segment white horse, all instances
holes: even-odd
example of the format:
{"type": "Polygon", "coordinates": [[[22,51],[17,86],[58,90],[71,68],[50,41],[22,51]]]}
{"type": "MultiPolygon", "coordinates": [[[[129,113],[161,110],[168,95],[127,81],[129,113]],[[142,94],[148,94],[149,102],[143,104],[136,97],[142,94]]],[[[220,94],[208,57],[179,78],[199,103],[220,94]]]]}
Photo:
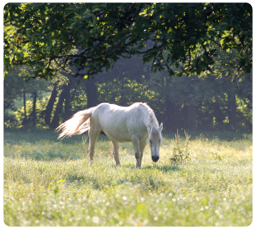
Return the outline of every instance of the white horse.
{"type": "Polygon", "coordinates": [[[159,159],[159,150],[162,138],[161,133],[163,127],[163,123],[159,124],[152,109],[145,103],[141,103],[137,102],[127,107],[124,107],[113,104],[103,103],[85,110],[80,111],[73,115],[73,117],[60,125],[57,129],[63,132],[59,135],[58,139],[84,133],[84,132],[88,131],[89,137],[89,145],[90,161],[93,162],[95,143],[102,132],[113,142],[113,155],[117,166],[120,164],[119,155],[119,146],[118,142],[127,142],[132,141],[135,152],[136,162],[136,167],[141,167],[143,153],[147,138],[149,137],[152,161],[157,162],[159,159]]]}

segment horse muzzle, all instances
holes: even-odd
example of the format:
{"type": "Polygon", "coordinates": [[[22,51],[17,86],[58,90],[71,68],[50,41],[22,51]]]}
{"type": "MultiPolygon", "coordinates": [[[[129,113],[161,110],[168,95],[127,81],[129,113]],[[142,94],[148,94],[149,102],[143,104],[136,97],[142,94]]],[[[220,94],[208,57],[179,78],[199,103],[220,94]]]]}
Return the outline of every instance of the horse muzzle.
{"type": "Polygon", "coordinates": [[[152,159],[155,163],[156,162],[159,160],[159,156],[156,155],[155,157],[153,154],[152,159]]]}

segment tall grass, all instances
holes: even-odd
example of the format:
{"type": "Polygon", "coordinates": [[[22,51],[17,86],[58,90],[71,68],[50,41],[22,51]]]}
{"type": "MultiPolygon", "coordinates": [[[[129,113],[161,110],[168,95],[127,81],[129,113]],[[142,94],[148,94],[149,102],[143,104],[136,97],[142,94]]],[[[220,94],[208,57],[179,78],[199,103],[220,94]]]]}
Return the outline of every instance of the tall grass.
{"type": "MultiPolygon", "coordinates": [[[[116,167],[111,154],[111,145],[104,136],[97,142],[94,162],[92,166],[89,165],[89,158],[87,154],[88,140],[79,136],[58,141],[56,133],[49,131],[37,132],[15,132],[5,131],[4,136],[5,141],[4,148],[4,220],[6,225],[11,226],[246,226],[252,223],[252,145],[251,134],[227,141],[214,137],[210,139],[201,135],[189,139],[188,149],[190,160],[178,163],[170,161],[176,141],[172,138],[164,138],[160,152],[160,159],[158,163],[152,163],[149,147],[146,146],[141,169],[135,169],[135,159],[131,142],[121,144],[120,151],[121,166],[116,167]]],[[[179,147],[185,146],[186,138],[179,138],[179,147]]]]}

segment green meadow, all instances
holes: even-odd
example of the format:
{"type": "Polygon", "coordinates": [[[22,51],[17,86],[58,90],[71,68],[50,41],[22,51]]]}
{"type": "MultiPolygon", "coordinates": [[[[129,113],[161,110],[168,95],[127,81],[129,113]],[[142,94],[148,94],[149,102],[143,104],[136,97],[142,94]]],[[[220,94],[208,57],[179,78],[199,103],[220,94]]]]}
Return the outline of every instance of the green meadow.
{"type": "Polygon", "coordinates": [[[190,134],[191,138],[188,142],[183,135],[177,142],[173,134],[163,136],[163,141],[160,151],[160,160],[156,163],[152,162],[148,143],[145,150],[141,169],[135,169],[135,159],[131,143],[122,143],[120,149],[120,158],[121,166],[116,167],[111,154],[111,143],[103,136],[97,141],[94,163],[90,165],[87,151],[88,145],[88,139],[86,135],[73,137],[59,141],[55,132],[46,130],[42,131],[6,130],[4,134],[4,223],[9,226],[249,226],[252,221],[252,136],[227,132],[202,134],[198,133],[190,134]],[[186,154],[187,158],[174,161],[173,154],[179,148],[179,154],[186,154]]]}

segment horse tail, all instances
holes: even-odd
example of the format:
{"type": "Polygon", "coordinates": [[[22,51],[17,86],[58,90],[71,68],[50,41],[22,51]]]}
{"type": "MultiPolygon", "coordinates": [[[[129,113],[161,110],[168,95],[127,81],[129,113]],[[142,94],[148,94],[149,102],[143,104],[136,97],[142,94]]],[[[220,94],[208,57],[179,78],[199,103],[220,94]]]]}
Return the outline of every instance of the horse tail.
{"type": "Polygon", "coordinates": [[[58,137],[58,139],[62,139],[65,137],[70,137],[74,135],[78,135],[83,133],[89,130],[90,126],[90,118],[92,113],[94,109],[94,107],[91,108],[86,110],[84,110],[80,111],[74,114],[73,117],[63,123],[56,128],[57,131],[63,130],[62,131],[58,137]]]}

